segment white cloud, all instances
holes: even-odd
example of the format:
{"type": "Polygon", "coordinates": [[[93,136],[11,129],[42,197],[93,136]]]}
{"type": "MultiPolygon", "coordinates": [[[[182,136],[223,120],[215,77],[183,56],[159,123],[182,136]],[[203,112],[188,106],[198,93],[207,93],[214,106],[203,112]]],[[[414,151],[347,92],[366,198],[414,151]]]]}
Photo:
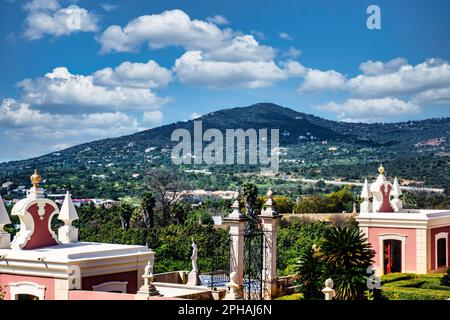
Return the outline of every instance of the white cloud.
{"type": "Polygon", "coordinates": [[[171,45],[176,46],[181,46],[190,50],[199,50],[210,49],[220,47],[233,36],[233,32],[229,29],[222,30],[213,23],[200,20],[191,20],[189,16],[181,10],[172,10],[170,11],[165,11],[160,14],[148,15],[141,16],[131,21],[123,28],[117,25],[113,25],[109,27],[99,36],[98,40],[102,47],[101,52],[105,53],[113,51],[122,52],[132,52],[137,50],[142,44],[146,43],[151,49],[160,48],[171,45]]]}
{"type": "Polygon", "coordinates": [[[293,38],[286,32],[282,32],[278,34],[281,39],[288,40],[293,40],[293,38]]]}
{"type": "Polygon", "coordinates": [[[110,110],[147,110],[156,109],[168,102],[168,99],[158,97],[154,93],[147,89],[122,86],[111,87],[109,86],[101,86],[94,83],[94,77],[90,75],[87,76],[71,74],[66,67],[60,67],[47,74],[43,77],[34,79],[25,79],[18,84],[23,91],[23,100],[33,105],[39,105],[47,107],[54,105],[67,105],[79,108],[110,110]]]}
{"type": "Polygon", "coordinates": [[[103,3],[99,5],[103,8],[101,9],[105,10],[106,12],[110,12],[116,10],[119,6],[116,4],[103,3]]]}
{"type": "Polygon", "coordinates": [[[290,47],[287,51],[283,53],[283,57],[284,56],[290,57],[295,59],[300,57],[302,53],[302,51],[297,49],[294,47],[290,47]]]}
{"type": "MultiPolygon", "coordinates": [[[[176,60],[172,70],[181,82],[213,88],[238,87],[251,88],[261,88],[270,86],[276,81],[299,75],[304,73],[304,67],[293,61],[275,62],[276,52],[274,48],[259,43],[253,35],[244,34],[228,29],[220,29],[216,24],[223,24],[224,20],[218,17],[210,18],[205,21],[191,19],[187,14],[180,10],[171,10],[158,14],[141,16],[131,21],[124,27],[114,25],[107,28],[97,39],[102,46],[101,52],[105,53],[113,51],[124,52],[130,52],[137,51],[143,44],[147,44],[151,50],[168,46],[180,46],[187,51],[176,60]]],[[[102,72],[107,80],[103,84],[108,84],[113,70],[108,69],[102,72]]],[[[301,53],[292,47],[289,52],[290,58],[297,57],[301,53]]]]}
{"type": "Polygon", "coordinates": [[[252,35],[245,35],[239,36],[233,39],[231,43],[223,47],[212,50],[204,52],[204,57],[207,59],[217,61],[269,61],[273,59],[275,55],[275,50],[268,46],[260,45],[255,39],[252,35]]]}
{"type": "Polygon", "coordinates": [[[28,12],[25,22],[26,29],[24,35],[27,39],[34,40],[42,38],[46,34],[58,37],[76,32],[94,32],[98,30],[97,22],[98,18],[87,10],[76,5],[71,5],[65,8],[61,8],[58,1],[54,0],[35,0],[25,4],[24,9],[28,12]]]}
{"type": "Polygon", "coordinates": [[[58,0],[34,0],[30,2],[29,2],[24,5],[24,9],[30,11],[35,11],[44,10],[55,11],[60,8],[60,6],[58,0]]]}
{"type": "MultiPolygon", "coordinates": [[[[111,112],[73,115],[53,114],[32,109],[29,104],[18,102],[13,99],[4,99],[0,105],[0,125],[3,129],[0,133],[0,145],[8,145],[8,150],[9,154],[13,154],[15,158],[27,158],[40,155],[85,142],[110,137],[128,134],[141,130],[137,119],[124,113],[118,112],[111,112]]],[[[8,159],[6,154],[0,158],[0,161],[8,159]]]]}
{"type": "Polygon", "coordinates": [[[229,24],[229,22],[224,16],[220,15],[214,15],[216,16],[208,17],[206,20],[209,22],[213,23],[217,25],[222,25],[229,24]]]}
{"type": "Polygon", "coordinates": [[[360,69],[363,73],[352,78],[348,79],[345,75],[333,70],[325,71],[309,69],[304,77],[304,81],[299,88],[299,92],[315,92],[344,91],[350,92],[351,98],[362,99],[358,101],[375,101],[375,99],[399,97],[408,100],[417,105],[432,104],[450,104],[450,65],[447,61],[433,58],[425,60],[424,62],[416,65],[411,65],[403,58],[398,58],[385,62],[368,60],[360,65],[360,69]]]}
{"type": "Polygon", "coordinates": [[[412,100],[414,103],[427,104],[450,104],[450,87],[446,88],[434,89],[427,90],[418,94],[414,96],[412,100]]]}
{"type": "Polygon", "coordinates": [[[319,110],[336,113],[338,119],[351,122],[372,122],[379,121],[386,118],[386,116],[396,116],[408,114],[415,114],[420,112],[420,107],[414,103],[388,97],[387,98],[377,99],[369,99],[365,100],[361,99],[350,99],[342,103],[337,103],[333,101],[321,106],[317,106],[319,110]]]}
{"type": "Polygon", "coordinates": [[[250,33],[260,40],[266,40],[266,36],[263,32],[256,30],[252,30],[250,33]]]}
{"type": "Polygon", "coordinates": [[[109,67],[96,71],[93,75],[95,85],[96,84],[108,86],[123,86],[137,88],[158,88],[165,87],[172,79],[172,75],[171,71],[158,65],[155,61],[150,60],[146,63],[134,63],[127,61],[114,68],[109,67]]]}
{"type": "Polygon", "coordinates": [[[397,72],[384,73],[373,76],[364,75],[360,75],[348,81],[348,88],[355,97],[379,97],[409,94],[417,94],[424,91],[432,89],[446,88],[450,87],[450,64],[446,61],[435,59],[429,59],[424,62],[415,66],[409,65],[402,65],[397,72]]]}
{"type": "Polygon", "coordinates": [[[260,88],[267,87],[272,85],[274,81],[286,79],[294,74],[287,71],[295,71],[295,65],[289,64],[288,69],[283,69],[278,66],[272,61],[244,61],[238,62],[212,61],[204,59],[201,51],[189,51],[175,61],[174,70],[181,82],[213,88],[233,87],[260,88]]]}
{"type": "Polygon", "coordinates": [[[308,69],[304,78],[304,82],[302,83],[299,89],[300,92],[305,92],[332,91],[341,90],[345,88],[346,82],[346,77],[340,73],[333,70],[324,71],[313,69],[308,69]]]}
{"type": "Polygon", "coordinates": [[[365,62],[361,64],[359,68],[363,73],[363,74],[371,76],[372,75],[379,75],[397,72],[402,66],[407,65],[407,60],[403,58],[399,57],[391,60],[385,63],[380,61],[374,61],[370,60],[365,62]]]}
{"type": "Polygon", "coordinates": [[[163,114],[162,112],[158,110],[153,110],[155,111],[150,111],[144,112],[142,117],[141,124],[144,125],[151,126],[156,124],[160,124],[163,120],[163,114]]]}

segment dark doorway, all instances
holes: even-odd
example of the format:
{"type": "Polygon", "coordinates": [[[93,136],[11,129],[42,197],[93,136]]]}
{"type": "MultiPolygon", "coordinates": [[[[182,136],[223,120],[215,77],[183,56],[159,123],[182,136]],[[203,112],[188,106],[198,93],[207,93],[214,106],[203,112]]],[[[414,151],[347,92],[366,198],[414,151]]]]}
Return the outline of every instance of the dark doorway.
{"type": "Polygon", "coordinates": [[[402,272],[402,255],[401,250],[402,244],[400,240],[384,240],[383,244],[384,248],[384,274],[387,274],[397,272],[402,272]]]}
{"type": "Polygon", "coordinates": [[[447,265],[447,250],[446,239],[444,238],[442,238],[437,240],[437,268],[446,267],[447,265]]]}
{"type": "Polygon", "coordinates": [[[16,296],[16,300],[38,300],[40,299],[36,296],[28,294],[19,294],[17,295],[16,296]]]}

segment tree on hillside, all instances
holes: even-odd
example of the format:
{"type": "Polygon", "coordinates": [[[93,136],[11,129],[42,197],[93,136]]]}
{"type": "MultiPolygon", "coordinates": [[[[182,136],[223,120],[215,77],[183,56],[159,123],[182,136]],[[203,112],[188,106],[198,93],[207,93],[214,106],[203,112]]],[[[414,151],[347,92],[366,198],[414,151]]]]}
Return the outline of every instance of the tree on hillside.
{"type": "Polygon", "coordinates": [[[349,187],[345,186],[336,191],[331,193],[326,196],[327,205],[328,209],[327,212],[332,212],[339,213],[343,211],[349,211],[350,208],[352,208],[354,200],[354,196],[352,192],[347,188],[349,187]]]}
{"type": "Polygon", "coordinates": [[[154,208],[156,204],[156,202],[155,198],[151,192],[147,192],[142,196],[141,203],[141,210],[144,223],[147,229],[148,228],[153,228],[154,226],[154,208]]]}
{"type": "Polygon", "coordinates": [[[332,278],[334,282],[336,291],[336,299],[341,300],[348,300],[365,299],[364,293],[367,289],[367,268],[371,266],[374,253],[366,239],[359,228],[338,228],[340,227],[327,230],[324,237],[319,246],[317,256],[324,264],[325,272],[324,276],[327,278],[332,278]]]}
{"type": "Polygon", "coordinates": [[[124,230],[128,230],[130,226],[130,222],[133,212],[133,208],[128,204],[122,203],[118,208],[118,212],[120,216],[122,227],[124,230]]]}
{"type": "Polygon", "coordinates": [[[403,207],[407,208],[416,209],[450,209],[450,197],[443,193],[439,193],[431,192],[424,190],[416,189],[418,190],[409,190],[403,193],[403,207]]]}
{"type": "Polygon", "coordinates": [[[168,225],[170,218],[170,210],[172,205],[179,200],[183,191],[189,191],[188,185],[184,174],[178,170],[163,168],[157,168],[159,169],[154,169],[148,172],[146,176],[146,184],[151,191],[155,194],[157,202],[161,205],[162,211],[162,222],[163,226],[168,225]]]}

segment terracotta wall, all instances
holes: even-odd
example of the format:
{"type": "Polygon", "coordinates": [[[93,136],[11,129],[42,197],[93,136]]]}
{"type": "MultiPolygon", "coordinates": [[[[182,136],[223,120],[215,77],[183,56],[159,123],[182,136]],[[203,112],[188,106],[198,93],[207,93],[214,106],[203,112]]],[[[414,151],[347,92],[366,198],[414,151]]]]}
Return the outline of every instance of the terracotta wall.
{"type": "MultiPolygon", "coordinates": [[[[441,232],[445,232],[449,233],[449,235],[448,239],[450,240],[450,226],[447,226],[443,227],[435,228],[431,229],[431,270],[432,270],[436,269],[435,246],[435,235],[441,232]]],[[[447,254],[449,258],[448,258],[450,261],[450,244],[448,244],[448,252],[447,254]]]]}
{"type": "Polygon", "coordinates": [[[378,260],[379,260],[379,235],[386,234],[398,234],[406,237],[406,255],[405,259],[406,267],[406,272],[415,272],[417,268],[416,261],[416,229],[400,228],[391,228],[369,227],[369,235],[368,239],[376,253],[374,258],[375,264],[381,271],[383,267],[383,263],[380,264],[378,260]]]}

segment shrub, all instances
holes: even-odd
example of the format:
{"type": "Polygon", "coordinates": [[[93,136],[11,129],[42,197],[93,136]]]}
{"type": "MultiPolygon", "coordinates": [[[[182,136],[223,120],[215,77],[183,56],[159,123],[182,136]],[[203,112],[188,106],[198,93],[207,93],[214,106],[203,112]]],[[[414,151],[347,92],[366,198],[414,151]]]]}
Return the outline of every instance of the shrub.
{"type": "Polygon", "coordinates": [[[450,268],[448,268],[447,271],[447,273],[443,276],[442,277],[440,280],[441,285],[446,286],[450,286],[450,268]]]}
{"type": "Polygon", "coordinates": [[[392,274],[383,275],[381,278],[382,285],[383,284],[385,284],[401,280],[408,280],[417,278],[417,275],[413,274],[403,273],[390,273],[392,274]]]}
{"type": "Polygon", "coordinates": [[[442,290],[436,290],[419,288],[397,287],[383,287],[383,296],[391,300],[445,300],[450,298],[450,292],[442,290]]]}
{"type": "Polygon", "coordinates": [[[4,300],[5,294],[6,294],[2,287],[0,285],[0,300],[4,300]]]}
{"type": "Polygon", "coordinates": [[[356,300],[366,298],[364,293],[367,288],[366,279],[367,281],[367,268],[371,266],[374,253],[360,229],[356,228],[348,228],[334,228],[327,230],[324,239],[320,242],[319,249],[317,256],[324,265],[324,276],[332,278],[335,284],[336,292],[336,299],[341,300],[356,300]]]}

